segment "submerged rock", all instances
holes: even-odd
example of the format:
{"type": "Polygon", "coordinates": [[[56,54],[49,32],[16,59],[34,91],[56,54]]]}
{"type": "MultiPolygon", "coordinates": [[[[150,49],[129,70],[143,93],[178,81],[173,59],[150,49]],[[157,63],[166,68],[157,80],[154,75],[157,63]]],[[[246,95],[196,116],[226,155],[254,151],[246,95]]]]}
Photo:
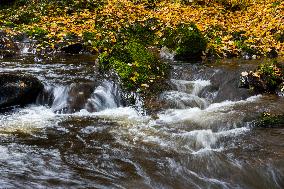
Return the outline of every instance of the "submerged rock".
{"type": "Polygon", "coordinates": [[[26,75],[10,74],[2,74],[4,73],[0,74],[0,109],[6,108],[12,106],[18,105],[22,106],[31,103],[35,102],[38,95],[43,89],[44,88],[42,83],[36,78],[31,76],[26,75]]]}
{"type": "Polygon", "coordinates": [[[238,100],[242,100],[246,99],[251,96],[255,94],[253,93],[247,89],[241,88],[238,87],[238,78],[234,78],[230,80],[229,80],[221,85],[219,88],[218,92],[215,99],[214,98],[214,102],[221,102],[225,100],[234,100],[232,101],[238,100]]]}

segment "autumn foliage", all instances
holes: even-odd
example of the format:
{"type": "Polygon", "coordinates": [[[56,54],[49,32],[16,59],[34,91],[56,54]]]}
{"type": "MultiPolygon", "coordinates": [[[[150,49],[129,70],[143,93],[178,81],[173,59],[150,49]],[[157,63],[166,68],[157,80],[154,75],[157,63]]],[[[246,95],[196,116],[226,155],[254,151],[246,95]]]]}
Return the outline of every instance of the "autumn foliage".
{"type": "Polygon", "coordinates": [[[209,56],[225,57],[242,56],[245,52],[255,56],[267,56],[271,51],[275,51],[283,57],[284,47],[283,43],[284,39],[284,1],[276,0],[243,0],[239,1],[233,0],[197,0],[193,1],[183,0],[104,0],[97,1],[93,0],[88,0],[78,1],[74,0],[58,1],[36,0],[21,0],[12,5],[3,6],[0,10],[0,28],[9,32],[10,34],[15,35],[21,32],[25,32],[31,37],[36,38],[42,42],[38,44],[39,49],[47,47],[56,48],[59,44],[71,38],[67,43],[83,42],[88,49],[93,52],[98,52],[107,51],[118,41],[126,41],[132,36],[139,38],[143,33],[146,37],[148,45],[160,46],[168,28],[175,28],[179,25],[185,23],[194,23],[201,32],[206,38],[208,44],[203,54],[209,56]],[[135,31],[139,26],[142,31],[140,36],[139,31],[135,31]]]}

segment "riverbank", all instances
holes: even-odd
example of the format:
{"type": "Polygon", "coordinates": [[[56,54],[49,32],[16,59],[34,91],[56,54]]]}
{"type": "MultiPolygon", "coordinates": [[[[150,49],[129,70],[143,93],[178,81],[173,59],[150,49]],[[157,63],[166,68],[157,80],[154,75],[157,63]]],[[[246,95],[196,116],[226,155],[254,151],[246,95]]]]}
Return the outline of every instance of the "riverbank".
{"type": "MultiPolygon", "coordinates": [[[[25,50],[41,56],[50,55],[54,52],[63,52],[70,54],[88,53],[94,56],[95,65],[101,72],[115,72],[118,76],[125,91],[137,92],[147,97],[155,96],[168,87],[167,81],[170,66],[162,58],[194,62],[214,58],[223,58],[242,57],[246,59],[258,59],[264,57],[274,58],[278,56],[283,57],[284,48],[283,41],[284,32],[283,19],[283,14],[284,3],[279,1],[241,1],[237,2],[229,0],[223,1],[196,1],[192,2],[182,1],[132,1],[126,0],[92,1],[53,1],[29,0],[19,1],[15,0],[0,8],[0,14],[1,45],[0,52],[0,57],[10,57],[21,53],[17,44],[33,44],[25,50]]],[[[152,102],[152,98],[146,101],[152,102]]]]}
{"type": "Polygon", "coordinates": [[[263,56],[273,57],[278,55],[283,57],[284,49],[284,28],[283,24],[284,20],[284,2],[274,0],[242,1],[236,2],[231,0],[221,1],[198,1],[191,3],[187,1],[136,1],[122,0],[100,1],[50,1],[26,0],[24,1],[19,1],[13,6],[2,7],[0,11],[0,28],[13,36],[23,36],[19,33],[24,33],[31,38],[39,41],[37,45],[37,50],[48,48],[55,49],[59,49],[67,45],[78,43],[82,43],[87,51],[95,54],[99,52],[111,50],[112,46],[122,40],[128,41],[129,36],[134,35],[135,38],[142,38],[146,45],[151,46],[161,46],[163,42],[168,36],[166,35],[169,28],[175,28],[182,23],[195,23],[195,24],[207,41],[207,46],[203,53],[203,57],[234,57],[257,58],[263,56]]]}

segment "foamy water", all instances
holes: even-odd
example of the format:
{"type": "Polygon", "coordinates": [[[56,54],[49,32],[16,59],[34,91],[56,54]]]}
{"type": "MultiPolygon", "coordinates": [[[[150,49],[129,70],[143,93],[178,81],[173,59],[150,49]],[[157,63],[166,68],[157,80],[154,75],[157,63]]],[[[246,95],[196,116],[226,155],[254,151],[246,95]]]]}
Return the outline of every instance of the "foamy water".
{"type": "MultiPolygon", "coordinates": [[[[256,129],[252,123],[263,111],[274,109],[278,112],[282,109],[281,98],[268,98],[260,95],[237,101],[225,101],[218,103],[212,103],[212,99],[199,95],[211,85],[211,81],[198,76],[196,80],[172,79],[172,89],[163,93],[158,98],[169,103],[170,108],[160,111],[155,116],[145,115],[142,98],[135,94],[130,94],[136,101],[134,106],[124,107],[120,94],[119,86],[110,81],[104,80],[94,86],[93,92],[86,101],[86,106],[74,113],[63,110],[68,107],[71,84],[80,82],[87,78],[93,78],[94,74],[92,70],[93,66],[85,68],[88,64],[77,65],[73,64],[19,65],[15,67],[15,63],[5,63],[2,72],[28,72],[37,76],[44,81],[48,99],[38,100],[38,104],[12,110],[0,115],[0,161],[1,167],[0,188],[132,188],[258,188],[281,188],[283,184],[283,175],[282,130],[277,129],[273,130],[256,129]],[[88,103],[95,107],[96,111],[92,111],[86,107],[88,103]]],[[[217,91],[209,91],[209,95],[213,96],[217,91]]]]}
{"type": "MultiPolygon", "coordinates": [[[[64,114],[58,110],[66,107],[68,89],[65,87],[58,87],[54,88],[54,100],[51,107],[41,106],[32,106],[20,109],[9,115],[3,115],[0,117],[1,133],[7,133],[19,130],[23,132],[31,132],[37,129],[56,125],[59,121],[71,116],[80,117],[89,117],[109,120],[117,122],[120,126],[111,130],[120,142],[126,145],[132,145],[135,143],[140,142],[158,145],[164,148],[191,153],[196,153],[205,150],[222,150],[223,146],[214,146],[222,137],[235,137],[249,131],[248,127],[238,127],[242,122],[245,115],[238,109],[234,109],[235,106],[248,104],[259,100],[262,96],[257,96],[251,97],[246,100],[236,101],[226,101],[219,103],[214,103],[203,109],[198,107],[179,109],[169,109],[157,115],[158,119],[153,119],[148,116],[141,115],[135,108],[129,107],[119,107],[114,101],[115,97],[111,89],[110,83],[104,87],[98,87],[89,101],[93,101],[92,99],[98,94],[102,94],[105,106],[99,112],[89,112],[84,109],[73,114],[64,114]],[[130,143],[122,140],[127,137],[130,143]]],[[[187,94],[181,97],[185,100],[200,99],[198,96],[194,96],[192,91],[190,95],[183,92],[177,92],[187,94]]],[[[201,81],[191,82],[199,86],[206,86],[211,83],[201,81]]],[[[175,92],[169,94],[174,99],[176,96],[175,92]]],[[[177,82],[187,84],[187,82],[177,82]]],[[[206,103],[200,100],[200,103],[206,103]]]]}
{"type": "Polygon", "coordinates": [[[10,114],[8,114],[0,115],[0,132],[3,133],[12,133],[17,131],[22,132],[32,132],[41,128],[43,128],[51,126],[56,120],[56,116],[57,116],[50,108],[42,106],[29,106],[23,109],[19,109],[14,112],[10,114]]]}

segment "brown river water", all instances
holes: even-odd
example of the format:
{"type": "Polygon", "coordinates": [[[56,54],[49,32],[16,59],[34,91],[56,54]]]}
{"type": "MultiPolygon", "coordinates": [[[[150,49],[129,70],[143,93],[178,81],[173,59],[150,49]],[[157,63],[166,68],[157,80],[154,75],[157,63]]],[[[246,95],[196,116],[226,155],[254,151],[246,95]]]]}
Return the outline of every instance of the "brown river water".
{"type": "Polygon", "coordinates": [[[41,80],[50,94],[52,100],[38,100],[38,103],[21,108],[17,107],[10,111],[0,114],[0,188],[120,188],[195,189],[284,189],[284,127],[270,128],[260,128],[253,125],[262,112],[273,112],[284,113],[284,96],[258,95],[240,99],[227,96],[228,92],[220,92],[220,88],[211,87],[216,80],[221,83],[229,80],[232,75],[239,74],[240,70],[255,67],[258,61],[248,61],[232,60],[228,62],[204,65],[180,63],[172,63],[172,90],[165,92],[159,97],[172,105],[167,109],[161,110],[155,118],[144,114],[141,110],[142,102],[138,99],[134,106],[126,106],[121,102],[119,87],[114,82],[97,77],[93,58],[86,55],[70,57],[60,57],[41,60],[33,57],[23,56],[11,59],[4,59],[0,61],[0,72],[17,73],[27,73],[35,76],[41,80]],[[66,106],[71,83],[85,82],[92,81],[97,83],[88,103],[96,108],[97,112],[88,111],[84,108],[73,113],[67,113],[62,111],[66,106]]]}

